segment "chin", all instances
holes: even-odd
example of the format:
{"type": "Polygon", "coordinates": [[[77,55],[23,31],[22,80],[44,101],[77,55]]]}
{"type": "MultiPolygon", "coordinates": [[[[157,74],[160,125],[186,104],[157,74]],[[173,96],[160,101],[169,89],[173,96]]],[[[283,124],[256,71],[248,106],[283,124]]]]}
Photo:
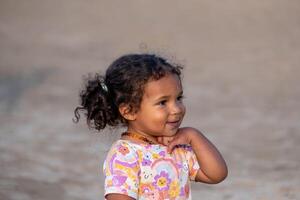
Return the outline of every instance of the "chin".
{"type": "Polygon", "coordinates": [[[178,130],[178,129],[179,128],[175,129],[171,131],[170,131],[165,135],[171,137],[175,135],[176,135],[176,134],[178,130]]]}

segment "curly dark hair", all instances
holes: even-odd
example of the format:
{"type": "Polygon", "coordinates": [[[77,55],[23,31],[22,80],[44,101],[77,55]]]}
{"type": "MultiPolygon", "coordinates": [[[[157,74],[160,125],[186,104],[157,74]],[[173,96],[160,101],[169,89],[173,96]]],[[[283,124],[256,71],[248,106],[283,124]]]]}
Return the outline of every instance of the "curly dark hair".
{"type": "Polygon", "coordinates": [[[129,54],[121,57],[114,61],[107,69],[105,76],[96,73],[94,77],[90,75],[86,80],[85,89],[80,92],[81,106],[76,107],[74,111],[75,117],[74,122],[77,123],[80,117],[79,111],[84,111],[87,119],[88,128],[94,128],[99,131],[108,125],[112,127],[120,125],[126,125],[127,121],[122,116],[119,111],[119,105],[124,104],[129,106],[129,112],[137,112],[140,106],[144,92],[144,85],[150,80],[157,80],[168,74],[176,74],[181,80],[181,74],[182,66],[173,64],[171,64],[165,59],[156,55],[148,54],[129,54]]]}

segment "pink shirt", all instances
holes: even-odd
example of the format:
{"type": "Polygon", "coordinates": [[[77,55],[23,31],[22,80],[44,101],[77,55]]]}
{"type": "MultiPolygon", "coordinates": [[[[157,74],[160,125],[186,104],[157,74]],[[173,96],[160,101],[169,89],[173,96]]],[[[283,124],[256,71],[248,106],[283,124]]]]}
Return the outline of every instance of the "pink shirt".
{"type": "Polygon", "coordinates": [[[125,140],[117,140],[112,146],[107,156],[103,166],[103,169],[105,177],[105,194],[114,193],[124,194],[136,199],[145,200],[153,199],[158,200],[168,199],[173,200],[182,200],[191,199],[190,188],[190,180],[194,180],[198,170],[200,168],[195,155],[191,147],[187,145],[181,145],[176,147],[170,155],[167,151],[167,147],[157,144],[143,144],[125,140]]]}

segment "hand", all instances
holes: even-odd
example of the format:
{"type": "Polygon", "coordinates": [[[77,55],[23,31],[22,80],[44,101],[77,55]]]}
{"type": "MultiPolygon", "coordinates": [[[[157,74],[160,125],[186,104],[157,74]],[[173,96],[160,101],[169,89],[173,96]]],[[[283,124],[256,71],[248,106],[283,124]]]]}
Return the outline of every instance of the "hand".
{"type": "Polygon", "coordinates": [[[157,140],[159,143],[168,147],[168,152],[171,153],[175,146],[181,144],[191,144],[193,134],[195,134],[191,131],[189,131],[189,128],[180,128],[174,136],[170,136],[170,137],[165,136],[157,137],[157,140]]]}
{"type": "Polygon", "coordinates": [[[170,153],[176,145],[181,144],[190,144],[197,158],[197,160],[201,168],[199,169],[195,178],[196,181],[200,181],[206,183],[215,184],[220,182],[226,178],[228,171],[225,161],[220,153],[217,149],[201,132],[196,129],[188,127],[186,127],[178,130],[174,136],[170,137],[158,137],[157,140],[160,143],[168,147],[168,152],[170,153]]]}

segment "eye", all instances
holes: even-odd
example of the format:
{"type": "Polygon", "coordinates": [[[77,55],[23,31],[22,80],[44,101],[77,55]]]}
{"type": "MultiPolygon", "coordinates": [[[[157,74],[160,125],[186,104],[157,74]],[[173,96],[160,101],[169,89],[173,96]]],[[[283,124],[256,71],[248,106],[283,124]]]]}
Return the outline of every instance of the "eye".
{"type": "Polygon", "coordinates": [[[185,96],[181,95],[177,97],[177,101],[183,102],[181,101],[185,98],[183,97],[185,96]]]}
{"type": "Polygon", "coordinates": [[[159,102],[158,105],[162,106],[166,105],[167,100],[166,102],[166,100],[163,100],[159,102]]]}

